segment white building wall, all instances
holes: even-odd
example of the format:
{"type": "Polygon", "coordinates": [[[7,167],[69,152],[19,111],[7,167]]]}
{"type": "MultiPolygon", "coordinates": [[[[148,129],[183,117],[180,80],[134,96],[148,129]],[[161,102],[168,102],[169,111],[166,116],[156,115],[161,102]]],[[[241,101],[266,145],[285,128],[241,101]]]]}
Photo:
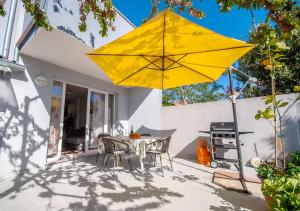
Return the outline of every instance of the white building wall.
{"type": "Polygon", "coordinates": [[[63,0],[57,1],[48,1],[47,10],[47,15],[49,19],[51,25],[74,36],[83,41],[88,45],[94,48],[98,48],[98,47],[110,42],[125,34],[134,29],[134,26],[118,12],[115,20],[114,25],[116,28],[116,32],[109,29],[107,37],[102,37],[100,33],[100,27],[98,23],[91,14],[88,15],[87,20],[87,28],[86,32],[80,32],[79,27],[78,28],[80,22],[79,15],[79,6],[78,1],[63,0]]]}
{"type": "MultiPolygon", "coordinates": [[[[9,56],[8,58],[9,60],[13,60],[14,52],[16,44],[22,34],[23,30],[23,26],[24,20],[25,10],[21,1],[18,1],[17,5],[16,14],[14,22],[14,26],[12,34],[11,43],[9,52],[9,56]]],[[[7,24],[8,17],[11,5],[11,1],[6,1],[4,5],[5,11],[6,11],[6,15],[4,17],[0,17],[0,50],[1,50],[0,54],[2,55],[2,52],[5,35],[7,24]]]]}
{"type": "Polygon", "coordinates": [[[19,106],[19,110],[7,110],[6,113],[1,113],[1,135],[0,166],[4,168],[0,171],[0,178],[10,176],[21,173],[27,172],[29,175],[44,167],[46,163],[49,123],[50,119],[51,95],[52,81],[55,80],[65,81],[84,86],[90,87],[96,89],[115,93],[117,98],[116,107],[116,119],[118,130],[127,133],[128,123],[127,125],[128,115],[128,89],[115,86],[110,83],[63,68],[43,61],[28,57],[22,55],[22,59],[27,68],[24,73],[13,73],[12,83],[19,106]],[[44,87],[38,86],[33,82],[35,77],[41,75],[45,76],[49,83],[44,87]]]}

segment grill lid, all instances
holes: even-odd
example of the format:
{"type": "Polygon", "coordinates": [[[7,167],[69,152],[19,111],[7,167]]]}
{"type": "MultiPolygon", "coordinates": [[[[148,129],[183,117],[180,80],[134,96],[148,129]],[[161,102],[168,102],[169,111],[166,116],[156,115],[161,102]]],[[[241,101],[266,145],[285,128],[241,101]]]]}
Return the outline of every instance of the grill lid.
{"type": "Polygon", "coordinates": [[[234,122],[212,122],[210,128],[211,131],[218,131],[222,130],[223,131],[234,130],[234,122]]]}

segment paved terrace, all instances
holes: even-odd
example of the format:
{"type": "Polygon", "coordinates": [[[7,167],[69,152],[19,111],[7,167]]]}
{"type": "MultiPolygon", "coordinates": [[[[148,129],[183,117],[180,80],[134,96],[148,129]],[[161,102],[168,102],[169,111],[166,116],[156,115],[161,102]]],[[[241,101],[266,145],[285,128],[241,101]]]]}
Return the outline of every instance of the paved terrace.
{"type": "MultiPolygon", "coordinates": [[[[124,210],[132,210],[136,211],[149,210],[183,210],[187,211],[198,210],[267,210],[266,205],[262,198],[226,190],[212,183],[212,175],[213,169],[182,159],[176,158],[173,163],[174,167],[174,172],[169,171],[167,159],[162,161],[165,163],[165,177],[162,177],[159,167],[153,167],[149,164],[145,165],[146,171],[143,176],[136,168],[132,173],[126,165],[126,168],[119,167],[116,173],[116,179],[113,179],[109,171],[100,171],[99,165],[95,161],[95,156],[83,159],[60,163],[48,166],[45,170],[37,174],[29,175],[16,178],[10,182],[6,181],[0,181],[0,211],[19,210],[41,211],[46,210],[76,210],[102,211],[111,210],[115,211],[124,210]]],[[[139,160],[135,160],[133,167],[137,168],[139,160]]],[[[122,163],[127,163],[124,159],[122,163]]]]}

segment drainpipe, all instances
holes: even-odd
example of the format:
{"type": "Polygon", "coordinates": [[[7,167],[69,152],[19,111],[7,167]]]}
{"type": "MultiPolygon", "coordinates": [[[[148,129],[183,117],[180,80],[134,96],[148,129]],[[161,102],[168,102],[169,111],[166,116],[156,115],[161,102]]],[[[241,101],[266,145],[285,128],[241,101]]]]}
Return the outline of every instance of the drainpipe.
{"type": "Polygon", "coordinates": [[[2,51],[2,55],[3,59],[8,59],[10,44],[11,44],[11,40],[14,23],[15,16],[17,5],[18,0],[12,0],[11,2],[11,6],[10,8],[8,20],[6,30],[5,36],[4,43],[2,51]]]}
{"type": "Polygon", "coordinates": [[[14,50],[13,62],[18,63],[19,61],[19,46],[16,46],[14,50]]]}

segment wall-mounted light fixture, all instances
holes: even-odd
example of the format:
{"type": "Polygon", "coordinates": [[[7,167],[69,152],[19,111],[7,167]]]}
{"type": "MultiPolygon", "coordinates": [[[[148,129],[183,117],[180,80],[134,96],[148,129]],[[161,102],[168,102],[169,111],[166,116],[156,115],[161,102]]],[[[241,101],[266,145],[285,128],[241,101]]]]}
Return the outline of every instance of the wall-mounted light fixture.
{"type": "Polygon", "coordinates": [[[47,78],[41,75],[39,76],[38,76],[34,79],[35,83],[39,86],[43,86],[41,87],[47,86],[48,81],[47,78]]]}

